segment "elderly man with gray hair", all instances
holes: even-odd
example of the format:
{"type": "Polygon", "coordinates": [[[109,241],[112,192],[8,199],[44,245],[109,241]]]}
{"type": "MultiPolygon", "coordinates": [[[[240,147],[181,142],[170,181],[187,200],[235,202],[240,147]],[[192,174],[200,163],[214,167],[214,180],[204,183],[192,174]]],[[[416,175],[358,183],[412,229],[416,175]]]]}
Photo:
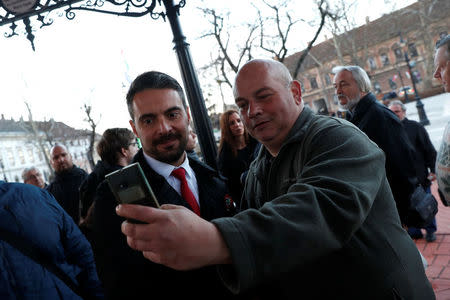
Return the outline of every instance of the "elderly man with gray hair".
{"type": "Polygon", "coordinates": [[[44,180],[42,173],[41,173],[36,167],[32,166],[24,169],[22,173],[22,178],[24,183],[29,184],[36,186],[40,188],[45,188],[47,185],[44,180]]]}
{"type": "Polygon", "coordinates": [[[384,151],[386,158],[385,164],[387,177],[395,200],[400,218],[403,225],[408,225],[407,216],[407,212],[410,201],[410,196],[414,190],[415,171],[413,165],[413,150],[405,130],[400,121],[393,112],[377,101],[376,97],[370,92],[371,86],[370,80],[366,72],[360,66],[338,66],[333,69],[335,91],[341,107],[349,110],[351,115],[349,120],[361,130],[384,151]]]}

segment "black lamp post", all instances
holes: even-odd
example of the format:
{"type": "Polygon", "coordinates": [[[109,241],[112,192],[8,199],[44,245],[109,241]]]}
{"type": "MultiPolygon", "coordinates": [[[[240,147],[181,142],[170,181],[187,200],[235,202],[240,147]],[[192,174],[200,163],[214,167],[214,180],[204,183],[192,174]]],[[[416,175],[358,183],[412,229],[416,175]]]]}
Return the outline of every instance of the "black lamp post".
{"type": "MultiPolygon", "coordinates": [[[[399,75],[400,81],[403,88],[404,88],[404,84],[403,77],[401,73],[401,70],[398,68],[397,70],[399,75]]],[[[408,102],[409,101],[408,96],[408,95],[404,89],[405,95],[405,102],[408,102]]]]}
{"type": "MultiPolygon", "coordinates": [[[[416,106],[418,112],[420,123],[425,126],[430,124],[430,122],[427,117],[424,107],[424,106],[419,96],[416,86],[416,84],[412,70],[409,57],[406,49],[405,48],[404,52],[404,56],[409,72],[411,80],[415,94],[416,106]]],[[[402,45],[406,44],[401,35],[400,33],[400,44],[402,45]]],[[[407,92],[404,88],[405,98],[406,100],[407,98],[407,92]]]]}

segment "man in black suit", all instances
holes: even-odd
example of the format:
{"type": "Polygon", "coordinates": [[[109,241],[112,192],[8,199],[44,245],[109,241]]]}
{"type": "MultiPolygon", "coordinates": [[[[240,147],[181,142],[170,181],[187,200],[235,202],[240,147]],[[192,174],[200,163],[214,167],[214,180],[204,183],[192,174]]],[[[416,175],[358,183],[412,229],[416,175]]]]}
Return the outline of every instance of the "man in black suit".
{"type": "MultiPolygon", "coordinates": [[[[231,215],[233,212],[227,207],[229,203],[225,181],[216,171],[199,161],[186,155],[186,148],[188,140],[190,115],[187,109],[182,88],[176,80],[166,74],[152,71],[142,74],[135,79],[127,94],[127,103],[131,118],[130,124],[134,133],[141,140],[142,148],[135,156],[133,162],[139,162],[160,204],[174,204],[186,207],[206,220],[211,220],[219,217],[231,215]],[[184,169],[186,180],[180,179],[172,171],[184,169]]],[[[186,272],[177,271],[149,261],[136,251],[127,246],[125,237],[121,234],[121,223],[125,220],[115,214],[116,202],[106,182],[103,182],[97,191],[94,210],[94,248],[100,277],[104,285],[107,299],[138,299],[144,296],[148,298],[158,294],[170,300],[180,296],[195,299],[227,299],[233,295],[221,285],[214,268],[208,267],[186,272]]]]}
{"type": "MultiPolygon", "coordinates": [[[[406,106],[399,100],[395,100],[390,103],[389,108],[391,110],[397,115],[404,127],[408,136],[410,142],[414,149],[414,165],[419,183],[423,186],[427,193],[431,193],[430,189],[431,183],[430,179],[435,181],[435,165],[437,153],[424,126],[417,122],[406,118],[406,106]]],[[[426,230],[426,239],[428,242],[432,242],[436,240],[435,233],[437,229],[436,219],[434,218],[432,222],[428,224],[423,228],[426,230]]],[[[417,239],[424,238],[420,228],[409,227],[408,232],[411,237],[417,239]]]]}

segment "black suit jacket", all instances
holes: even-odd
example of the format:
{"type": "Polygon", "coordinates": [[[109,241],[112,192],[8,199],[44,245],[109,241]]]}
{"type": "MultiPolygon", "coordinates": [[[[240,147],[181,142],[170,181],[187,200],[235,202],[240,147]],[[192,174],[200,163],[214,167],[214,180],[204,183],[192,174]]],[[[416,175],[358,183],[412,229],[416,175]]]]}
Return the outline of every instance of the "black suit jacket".
{"type": "Polygon", "coordinates": [[[378,102],[373,94],[369,93],[359,101],[354,110],[350,121],[354,124],[361,130],[384,151],[386,158],[386,175],[393,194],[402,223],[405,223],[406,212],[410,202],[409,198],[415,187],[414,182],[416,178],[414,167],[413,150],[408,138],[405,130],[397,116],[393,112],[383,105],[378,102]]]}
{"type": "Polygon", "coordinates": [[[57,173],[55,173],[55,178],[46,188],[55,198],[62,207],[72,218],[78,226],[80,219],[80,203],[79,190],[82,183],[87,177],[88,175],[84,170],[74,165],[72,169],[57,173]]]}
{"type": "Polygon", "coordinates": [[[427,178],[429,173],[428,169],[433,173],[435,173],[435,167],[436,157],[437,153],[434,147],[424,126],[419,123],[415,121],[405,118],[401,121],[407,133],[409,139],[414,149],[415,159],[414,164],[418,180],[424,188],[430,187],[431,183],[427,178]]]}
{"type": "MultiPolygon", "coordinates": [[[[143,257],[142,253],[131,249],[126,242],[126,238],[121,232],[121,224],[124,220],[115,213],[116,202],[105,180],[97,190],[95,199],[93,228],[94,236],[93,248],[96,260],[99,276],[104,286],[107,299],[149,299],[159,295],[164,299],[174,299],[178,297],[197,299],[227,299],[233,296],[221,283],[213,266],[192,271],[176,271],[165,266],[153,263],[143,257]]],[[[198,182],[201,216],[207,220],[230,215],[225,206],[225,196],[227,192],[225,181],[217,172],[199,161],[189,158],[189,162],[195,173],[198,182]]],[[[171,204],[180,205],[190,208],[186,201],[169,185],[165,179],[154,171],[147,163],[141,150],[134,158],[134,162],[139,162],[160,204],[171,204]]]]}

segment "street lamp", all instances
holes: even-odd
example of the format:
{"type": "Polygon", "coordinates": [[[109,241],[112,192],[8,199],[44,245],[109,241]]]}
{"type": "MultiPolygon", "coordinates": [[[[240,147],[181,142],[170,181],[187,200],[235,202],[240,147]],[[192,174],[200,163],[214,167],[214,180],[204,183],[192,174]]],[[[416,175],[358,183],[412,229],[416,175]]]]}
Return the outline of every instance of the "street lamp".
{"type": "MultiPolygon", "coordinates": [[[[407,52],[407,48],[405,46],[404,53],[404,57],[409,71],[410,77],[413,87],[415,93],[416,107],[418,112],[420,123],[425,126],[430,124],[430,122],[427,117],[424,108],[424,106],[420,98],[416,87],[416,83],[414,79],[411,66],[409,57],[407,52]]],[[[400,35],[400,45],[406,45],[406,44],[402,37],[401,32],[400,35]]],[[[404,87],[403,88],[405,95],[405,99],[407,99],[407,93],[404,87]]]]}

